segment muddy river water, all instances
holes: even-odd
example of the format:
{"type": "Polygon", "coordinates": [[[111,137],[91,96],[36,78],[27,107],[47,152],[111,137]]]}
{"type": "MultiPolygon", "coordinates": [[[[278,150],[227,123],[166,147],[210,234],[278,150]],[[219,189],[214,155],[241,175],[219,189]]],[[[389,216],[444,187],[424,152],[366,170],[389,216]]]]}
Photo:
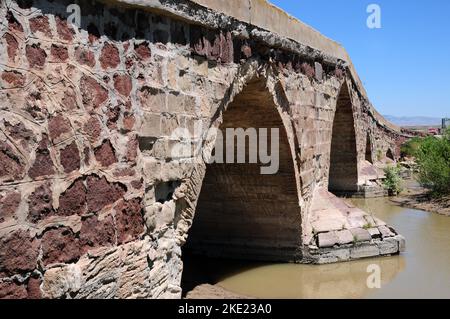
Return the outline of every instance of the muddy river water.
{"type": "Polygon", "coordinates": [[[204,283],[216,284],[231,292],[242,295],[260,298],[450,298],[450,218],[427,212],[395,206],[387,198],[352,200],[355,205],[377,216],[392,226],[406,238],[407,251],[398,256],[362,260],[337,264],[324,265],[269,264],[193,258],[185,260],[186,273],[183,277],[198,278],[195,282],[187,283],[186,286],[204,283]],[[367,288],[368,265],[378,265],[381,272],[381,288],[367,288]]]}

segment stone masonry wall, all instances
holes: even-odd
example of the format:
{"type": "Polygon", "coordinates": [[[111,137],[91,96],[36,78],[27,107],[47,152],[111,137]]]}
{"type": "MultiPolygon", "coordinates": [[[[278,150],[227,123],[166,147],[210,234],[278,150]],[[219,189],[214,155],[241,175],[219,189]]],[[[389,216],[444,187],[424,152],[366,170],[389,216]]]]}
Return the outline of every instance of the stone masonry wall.
{"type": "MultiPolygon", "coordinates": [[[[221,125],[222,112],[249,81],[256,77],[263,80],[282,116],[294,163],[299,215],[304,238],[310,238],[312,228],[308,223],[308,210],[314,189],[328,186],[330,151],[334,112],[342,85],[348,86],[353,106],[357,147],[356,165],[365,158],[366,135],[369,130],[375,150],[393,148],[400,135],[383,126],[368,112],[369,102],[359,91],[348,74],[345,62],[328,57],[307,47],[297,51],[273,45],[277,36],[216,13],[229,27],[209,28],[140,8],[122,6],[120,2],[81,1],[81,28],[68,25],[66,7],[74,1],[20,0],[3,0],[0,9],[0,298],[176,298],[181,296],[181,248],[188,235],[206,167],[200,156],[194,158],[173,158],[171,151],[181,140],[172,134],[176,127],[186,128],[197,139],[194,129],[197,122],[204,129],[221,125]]],[[[184,0],[170,6],[180,6],[193,14],[213,13],[200,6],[184,0]]],[[[205,140],[204,149],[209,153],[215,140],[205,140]]]]}

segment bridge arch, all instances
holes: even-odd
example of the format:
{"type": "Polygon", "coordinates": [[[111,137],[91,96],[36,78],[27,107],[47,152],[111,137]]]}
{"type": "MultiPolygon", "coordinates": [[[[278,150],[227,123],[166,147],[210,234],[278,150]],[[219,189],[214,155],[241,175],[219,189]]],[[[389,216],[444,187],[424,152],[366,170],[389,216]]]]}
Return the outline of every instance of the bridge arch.
{"type": "Polygon", "coordinates": [[[395,157],[393,152],[391,148],[388,148],[386,152],[386,158],[391,160],[394,161],[395,161],[395,157]]]}
{"type": "Polygon", "coordinates": [[[337,100],[333,122],[330,154],[329,181],[328,187],[331,192],[340,193],[356,192],[358,189],[358,174],[357,151],[356,135],[353,106],[347,82],[343,82],[337,100]]]}
{"type": "Polygon", "coordinates": [[[367,132],[366,141],[365,156],[365,160],[373,164],[373,146],[370,134],[371,133],[367,132]]]}
{"type": "MultiPolygon", "coordinates": [[[[246,163],[213,163],[205,165],[203,169],[204,177],[199,189],[197,204],[183,251],[204,255],[259,260],[295,261],[300,259],[299,253],[302,242],[302,222],[298,191],[299,182],[293,149],[295,144],[293,129],[280,88],[270,74],[261,76],[252,73],[243,86],[217,116],[217,120],[210,126],[219,128],[225,140],[230,138],[226,133],[226,129],[241,128],[245,130],[255,128],[257,139],[258,152],[264,137],[259,129],[266,128],[270,137],[272,128],[278,130],[278,149],[279,167],[274,174],[261,174],[261,167],[267,167],[258,155],[257,163],[248,163],[250,150],[254,150],[253,144],[249,147],[250,138],[245,138],[245,153],[246,163]]],[[[236,146],[232,151],[236,155],[236,146]]],[[[224,147],[224,152],[231,152],[224,147]]],[[[271,153],[270,142],[268,152],[271,153]]]]}

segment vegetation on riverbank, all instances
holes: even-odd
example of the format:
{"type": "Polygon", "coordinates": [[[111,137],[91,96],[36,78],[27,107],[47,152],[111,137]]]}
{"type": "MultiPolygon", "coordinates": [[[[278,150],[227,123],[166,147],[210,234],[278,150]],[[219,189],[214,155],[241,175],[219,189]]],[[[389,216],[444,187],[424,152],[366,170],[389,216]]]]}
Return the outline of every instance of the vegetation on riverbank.
{"type": "Polygon", "coordinates": [[[397,195],[403,190],[401,172],[401,167],[397,165],[398,166],[387,166],[384,170],[385,175],[385,179],[383,181],[384,188],[388,190],[389,194],[390,195],[397,195]]]}
{"type": "Polygon", "coordinates": [[[431,191],[431,195],[436,198],[443,197],[450,194],[450,129],[447,129],[441,138],[432,137],[418,138],[417,137],[412,139],[403,145],[402,150],[402,154],[414,157],[418,166],[418,170],[417,179],[420,184],[431,191]]]}

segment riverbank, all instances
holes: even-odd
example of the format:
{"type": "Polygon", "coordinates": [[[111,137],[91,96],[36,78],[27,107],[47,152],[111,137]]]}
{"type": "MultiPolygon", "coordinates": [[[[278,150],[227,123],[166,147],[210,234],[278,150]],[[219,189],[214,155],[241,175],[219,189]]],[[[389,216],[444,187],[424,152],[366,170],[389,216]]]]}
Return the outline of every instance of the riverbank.
{"type": "Polygon", "coordinates": [[[215,285],[209,284],[202,284],[197,286],[192,290],[188,292],[185,298],[188,299],[252,299],[254,298],[234,293],[227,290],[223,288],[216,284],[215,285]]]}
{"type": "Polygon", "coordinates": [[[420,186],[416,181],[412,180],[407,180],[405,189],[399,196],[390,198],[391,202],[397,205],[410,208],[417,209],[446,216],[450,216],[450,195],[445,196],[440,198],[433,198],[428,190],[420,186]]]}

